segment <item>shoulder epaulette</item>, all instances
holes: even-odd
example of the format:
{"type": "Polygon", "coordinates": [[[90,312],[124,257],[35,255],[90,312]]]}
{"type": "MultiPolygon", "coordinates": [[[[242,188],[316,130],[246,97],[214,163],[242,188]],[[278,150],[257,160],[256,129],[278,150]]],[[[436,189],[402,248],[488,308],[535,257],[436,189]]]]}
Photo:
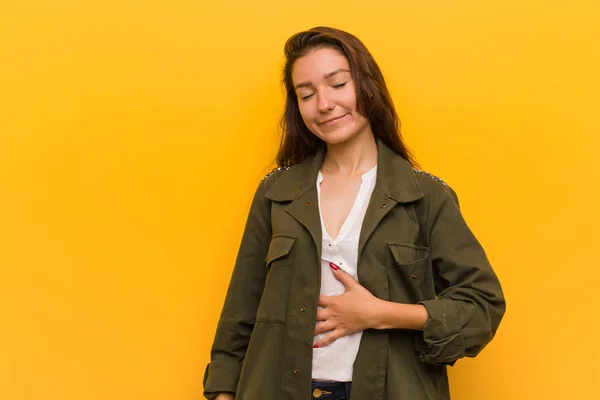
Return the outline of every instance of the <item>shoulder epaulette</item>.
{"type": "Polygon", "coordinates": [[[443,185],[443,186],[447,186],[446,182],[445,182],[440,178],[428,172],[418,169],[414,169],[414,171],[415,173],[427,176],[443,185]]]}
{"type": "Polygon", "coordinates": [[[271,176],[280,171],[285,171],[289,170],[290,167],[279,167],[275,168],[268,174],[262,179],[261,178],[261,182],[267,179],[271,176]]]}

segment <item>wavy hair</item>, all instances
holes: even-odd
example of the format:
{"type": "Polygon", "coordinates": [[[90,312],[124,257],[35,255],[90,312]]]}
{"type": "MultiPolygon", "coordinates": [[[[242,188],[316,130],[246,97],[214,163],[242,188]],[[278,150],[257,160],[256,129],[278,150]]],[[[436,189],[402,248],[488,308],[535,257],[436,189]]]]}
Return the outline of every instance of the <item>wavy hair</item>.
{"type": "Polygon", "coordinates": [[[418,166],[414,156],[405,144],[400,132],[400,122],[380,68],[364,44],[352,34],[331,27],[316,27],[306,31],[300,32],[290,37],[285,44],[285,65],[283,71],[283,82],[286,92],[285,110],[280,122],[282,133],[281,141],[276,160],[279,167],[288,167],[301,161],[314,153],[323,141],[311,132],[304,122],[300,113],[298,102],[292,79],[292,72],[295,61],[313,51],[322,48],[332,48],[345,56],[348,60],[357,92],[357,111],[369,121],[375,137],[382,141],[390,148],[403,157],[413,166],[418,166]]]}

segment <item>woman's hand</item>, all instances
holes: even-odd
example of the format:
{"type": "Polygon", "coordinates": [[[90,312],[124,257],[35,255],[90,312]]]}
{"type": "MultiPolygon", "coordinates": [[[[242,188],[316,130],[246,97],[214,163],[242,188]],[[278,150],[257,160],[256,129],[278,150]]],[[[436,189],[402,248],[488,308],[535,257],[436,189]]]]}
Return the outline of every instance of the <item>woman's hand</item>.
{"type": "Polygon", "coordinates": [[[341,337],[370,328],[374,328],[374,313],[378,306],[381,306],[382,300],[378,299],[349,275],[340,269],[337,265],[330,263],[335,278],[341,282],[345,287],[345,292],[338,296],[320,296],[318,305],[324,308],[317,310],[317,324],[315,330],[315,336],[330,331],[331,333],[315,344],[314,347],[323,347],[328,345],[341,337]]]}
{"type": "Polygon", "coordinates": [[[407,304],[385,301],[375,297],[364,287],[334,264],[330,263],[334,275],[345,287],[345,292],[338,296],[320,296],[318,305],[325,308],[317,310],[317,324],[315,330],[315,335],[332,332],[314,344],[315,348],[327,346],[339,338],[350,334],[368,329],[400,329],[423,330],[429,315],[427,310],[422,304],[407,304]]]}

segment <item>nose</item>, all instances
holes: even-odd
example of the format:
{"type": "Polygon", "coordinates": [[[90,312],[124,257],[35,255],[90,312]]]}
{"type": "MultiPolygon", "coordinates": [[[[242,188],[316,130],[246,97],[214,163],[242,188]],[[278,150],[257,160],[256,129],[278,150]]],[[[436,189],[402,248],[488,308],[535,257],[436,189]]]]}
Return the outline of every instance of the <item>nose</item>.
{"type": "Polygon", "coordinates": [[[318,94],[318,105],[319,111],[324,112],[332,111],[335,106],[335,104],[332,100],[328,95],[325,90],[321,90],[318,94]]]}

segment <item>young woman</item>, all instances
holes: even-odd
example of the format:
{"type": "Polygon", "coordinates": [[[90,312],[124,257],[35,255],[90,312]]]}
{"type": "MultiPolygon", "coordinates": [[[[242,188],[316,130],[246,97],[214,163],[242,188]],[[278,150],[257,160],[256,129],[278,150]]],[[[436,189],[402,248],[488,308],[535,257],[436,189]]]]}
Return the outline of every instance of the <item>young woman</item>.
{"type": "Polygon", "coordinates": [[[279,168],[261,182],[254,197],[204,379],[205,395],[208,399],[267,400],[349,399],[356,400],[444,400],[450,398],[446,366],[465,356],[475,357],[494,336],[506,308],[502,290],[483,250],[462,217],[454,191],[441,180],[418,169],[400,134],[398,118],[378,65],[358,38],[337,29],[319,27],[292,36],[285,45],[286,63],[283,76],[288,98],[282,123],[283,135],[277,160],[279,168]]]}

